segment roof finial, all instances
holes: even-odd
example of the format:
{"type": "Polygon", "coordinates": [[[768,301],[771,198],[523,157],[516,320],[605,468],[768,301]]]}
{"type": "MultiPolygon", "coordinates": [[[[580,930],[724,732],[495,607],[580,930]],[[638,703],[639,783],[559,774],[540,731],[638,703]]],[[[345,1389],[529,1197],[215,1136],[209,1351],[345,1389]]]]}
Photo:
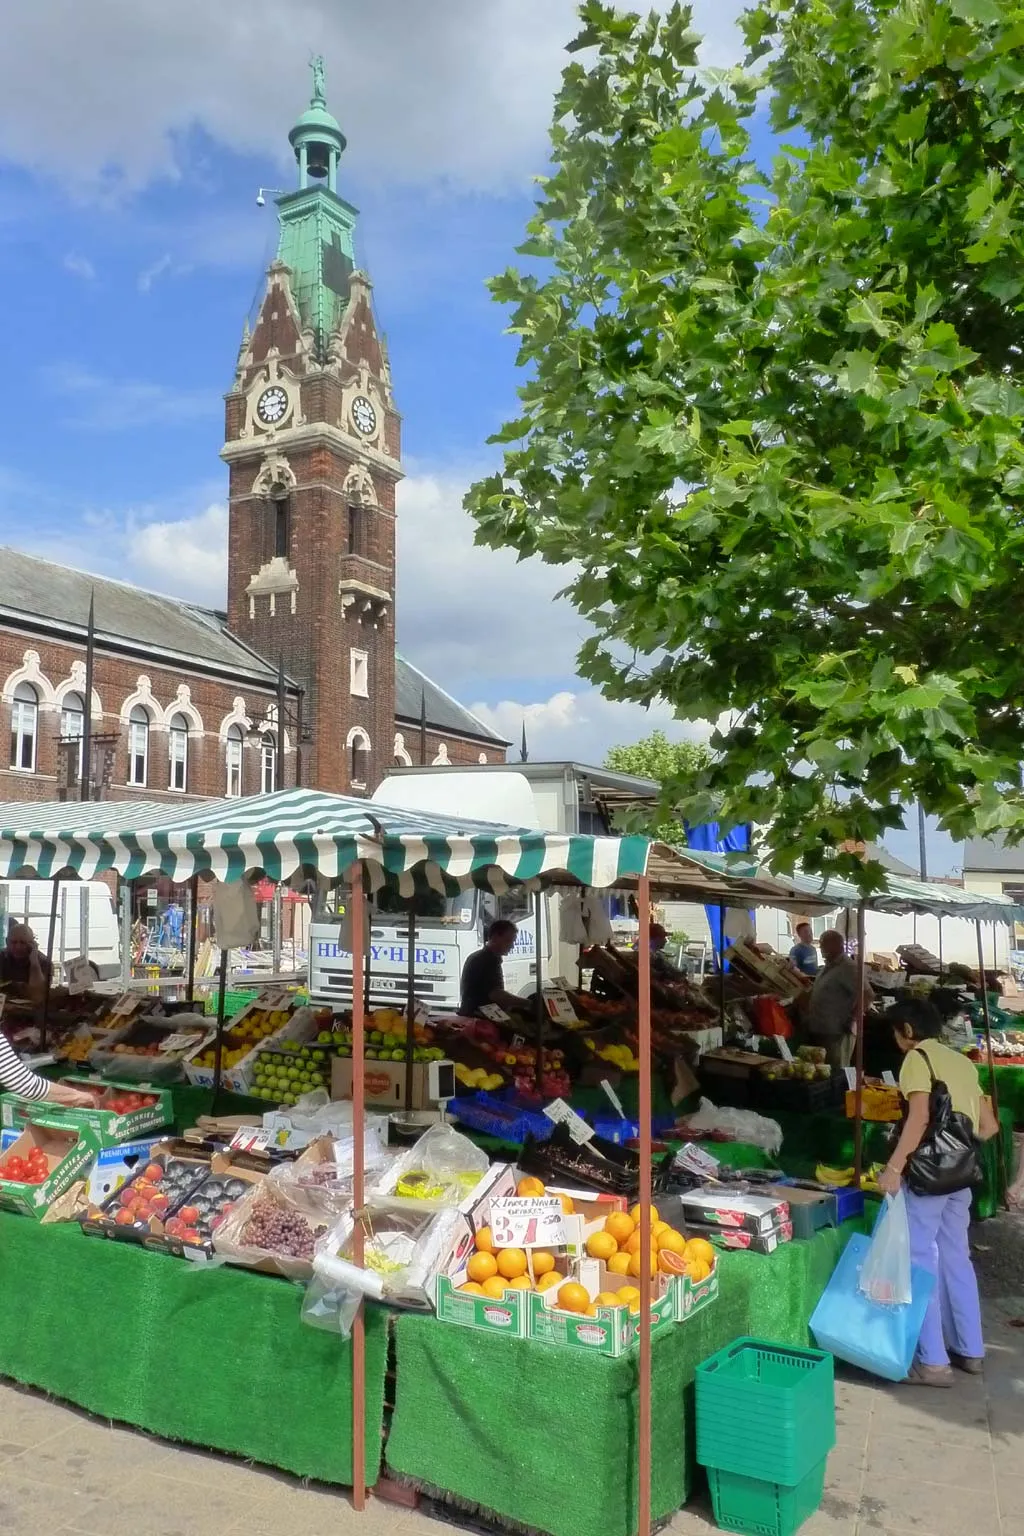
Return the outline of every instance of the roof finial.
{"type": "Polygon", "coordinates": [[[322,54],[316,54],[310,62],[313,78],[313,92],[311,105],[326,105],[325,82],[325,62],[322,54]]]}

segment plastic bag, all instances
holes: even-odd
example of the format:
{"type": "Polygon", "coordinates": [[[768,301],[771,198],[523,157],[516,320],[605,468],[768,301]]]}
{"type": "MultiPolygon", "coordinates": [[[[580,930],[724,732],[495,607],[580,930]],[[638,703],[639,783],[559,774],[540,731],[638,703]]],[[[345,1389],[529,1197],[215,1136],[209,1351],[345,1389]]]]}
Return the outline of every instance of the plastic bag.
{"type": "Polygon", "coordinates": [[[490,1165],[486,1154],[467,1138],[448,1125],[435,1125],[391,1164],[369,1192],[368,1203],[384,1206],[413,1202],[425,1211],[458,1206],[472,1191],[488,1171],[490,1165]]]}
{"type": "Polygon", "coordinates": [[[810,1320],[810,1329],[819,1347],[839,1358],[890,1381],[902,1381],[910,1369],[928,1304],[935,1285],[935,1277],[915,1264],[911,1268],[911,1303],[907,1306],[880,1305],[870,1300],[861,1289],[860,1275],[873,1239],[859,1233],[851,1237],[810,1320]]]}
{"type": "Polygon", "coordinates": [[[305,1290],[301,1311],[301,1318],[304,1323],[322,1330],[337,1333],[346,1339],[350,1336],[354,1320],[363,1298],[360,1293],[341,1284],[332,1283],[314,1270],[314,1277],[305,1290]]]}
{"type": "Polygon", "coordinates": [[[912,1299],[910,1236],[905,1194],[902,1188],[895,1197],[887,1196],[873,1233],[870,1248],[860,1273],[859,1284],[862,1293],[878,1305],[909,1305],[912,1299]]]}
{"type": "Polygon", "coordinates": [[[750,1111],[727,1107],[717,1107],[708,1099],[702,1098],[699,1110],[687,1116],[681,1123],[689,1131],[706,1135],[711,1132],[724,1133],[729,1139],[757,1146],[772,1156],[777,1155],[782,1145],[782,1131],[777,1122],[750,1111]]]}

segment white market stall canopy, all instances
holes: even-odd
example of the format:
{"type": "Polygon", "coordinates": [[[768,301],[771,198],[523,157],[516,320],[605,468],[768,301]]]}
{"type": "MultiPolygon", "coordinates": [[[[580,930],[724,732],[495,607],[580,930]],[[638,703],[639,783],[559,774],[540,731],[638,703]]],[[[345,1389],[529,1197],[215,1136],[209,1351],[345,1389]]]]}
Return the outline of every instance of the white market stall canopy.
{"type": "Polygon", "coordinates": [[[866,909],[895,914],[912,914],[962,918],[1010,925],[1024,921],[1024,907],[1005,896],[970,891],[961,887],[886,874],[884,888],[865,896],[852,883],[834,876],[824,880],[801,871],[779,876],[744,853],[719,853],[687,849],[681,851],[690,860],[723,877],[732,875],[741,879],[768,878],[789,892],[792,899],[805,898],[831,910],[841,907],[856,907],[863,898],[866,909]]]}

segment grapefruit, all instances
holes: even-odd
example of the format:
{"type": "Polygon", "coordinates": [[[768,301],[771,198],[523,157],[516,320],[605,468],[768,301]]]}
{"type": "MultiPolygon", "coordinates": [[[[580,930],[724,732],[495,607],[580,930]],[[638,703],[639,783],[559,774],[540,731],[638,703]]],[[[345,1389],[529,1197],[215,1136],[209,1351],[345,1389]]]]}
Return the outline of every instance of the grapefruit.
{"type": "Polygon", "coordinates": [[[624,1251],[620,1251],[612,1256],[607,1265],[609,1273],[617,1275],[625,1275],[629,1273],[629,1265],[630,1255],[624,1251]]]}
{"type": "Polygon", "coordinates": [[[484,1295],[491,1299],[498,1300],[503,1298],[506,1286],[504,1280],[500,1277],[495,1275],[487,1279],[483,1282],[482,1288],[484,1295]]]}
{"type": "Polygon", "coordinates": [[[598,1309],[596,1304],[589,1304],[583,1315],[590,1318],[596,1318],[598,1314],[598,1309]]]}
{"type": "Polygon", "coordinates": [[[569,1281],[562,1285],[558,1291],[557,1302],[559,1308],[566,1311],[584,1314],[591,1303],[589,1294],[583,1286],[575,1282],[569,1281]]]}
{"type": "Polygon", "coordinates": [[[483,1226],[476,1234],[474,1240],[475,1246],[478,1251],[489,1253],[493,1251],[493,1247],[490,1226],[483,1226]]]}
{"type": "Polygon", "coordinates": [[[714,1264],[715,1256],[715,1248],[704,1238],[696,1237],[688,1240],[685,1245],[685,1255],[688,1262],[705,1262],[709,1268],[714,1264]]]}
{"type": "Polygon", "coordinates": [[[629,1215],[625,1212],[614,1212],[605,1219],[604,1230],[612,1236],[618,1246],[625,1244],[632,1235],[634,1230],[634,1225],[629,1215]]]}
{"type": "Polygon", "coordinates": [[[620,1304],[629,1304],[634,1300],[639,1301],[640,1297],[640,1293],[639,1289],[631,1285],[627,1285],[620,1288],[618,1293],[618,1297],[620,1304]]]}
{"type": "Polygon", "coordinates": [[[467,1273],[470,1280],[481,1284],[498,1273],[498,1264],[493,1254],[489,1252],[477,1252],[472,1255],[467,1264],[467,1273]]]}
{"type": "Polygon", "coordinates": [[[506,1289],[532,1290],[533,1287],[528,1275],[525,1274],[514,1277],[506,1282],[506,1289]]]}
{"type": "Polygon", "coordinates": [[[571,1215],[575,1214],[575,1209],[573,1200],[567,1195],[561,1193],[558,1197],[561,1203],[563,1215],[571,1215]]]}
{"type": "MultiPolygon", "coordinates": [[[[631,1209],[630,1215],[636,1227],[640,1224],[641,1209],[638,1203],[631,1209]]],[[[660,1214],[656,1206],[651,1205],[650,1210],[650,1220],[652,1225],[660,1220],[660,1214]]]]}
{"type": "MultiPolygon", "coordinates": [[[[639,1278],[641,1274],[641,1258],[638,1251],[630,1256],[629,1274],[635,1278],[639,1278]]],[[[657,1259],[652,1252],[650,1259],[650,1273],[653,1278],[657,1272],[657,1259]]]]}
{"type": "Polygon", "coordinates": [[[693,1283],[698,1283],[709,1277],[712,1266],[702,1260],[688,1261],[686,1267],[686,1272],[693,1283]]]}
{"type": "Polygon", "coordinates": [[[543,1277],[555,1268],[555,1257],[549,1250],[535,1249],[532,1256],[533,1266],[533,1272],[536,1279],[543,1277]]]}
{"type": "Polygon", "coordinates": [[[497,1272],[506,1279],[513,1279],[526,1274],[528,1266],[525,1252],[518,1248],[499,1249],[495,1256],[497,1272]]]}
{"type": "Polygon", "coordinates": [[[616,1241],[612,1235],[606,1231],[600,1231],[587,1239],[586,1248],[588,1255],[593,1258],[605,1261],[609,1260],[617,1253],[618,1249],[616,1241]]]}
{"type": "Polygon", "coordinates": [[[616,1307],[624,1304],[618,1294],[609,1291],[599,1293],[595,1300],[598,1307],[616,1307]]]}
{"type": "Polygon", "coordinates": [[[517,1195],[521,1197],[539,1197],[545,1195],[545,1186],[540,1179],[532,1176],[526,1176],[519,1180],[516,1189],[517,1195]]]}
{"type": "Polygon", "coordinates": [[[543,1292],[563,1282],[564,1276],[554,1269],[552,1269],[537,1280],[536,1288],[538,1292],[543,1292]]]}
{"type": "Polygon", "coordinates": [[[663,1232],[672,1230],[669,1223],[659,1220],[652,1223],[652,1233],[656,1236],[660,1237],[663,1232]]]}
{"type": "Polygon", "coordinates": [[[471,1280],[464,1283],[458,1287],[459,1291],[475,1295],[482,1296],[486,1294],[481,1285],[471,1280]]]}
{"type": "Polygon", "coordinates": [[[669,1227],[659,1236],[659,1250],[669,1250],[680,1255],[689,1250],[687,1240],[676,1230],[669,1227]]]}
{"type": "Polygon", "coordinates": [[[681,1275],[687,1273],[687,1265],[682,1255],[668,1248],[660,1250],[658,1257],[658,1267],[662,1273],[673,1275],[681,1275]]]}

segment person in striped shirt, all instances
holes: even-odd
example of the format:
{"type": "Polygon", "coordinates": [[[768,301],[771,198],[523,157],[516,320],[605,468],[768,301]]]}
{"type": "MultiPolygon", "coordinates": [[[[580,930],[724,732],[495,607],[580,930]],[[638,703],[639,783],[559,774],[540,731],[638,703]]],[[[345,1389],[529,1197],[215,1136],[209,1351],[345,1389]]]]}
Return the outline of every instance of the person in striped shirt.
{"type": "Polygon", "coordinates": [[[51,1082],[28,1069],[4,1036],[0,1033],[0,1087],[28,1099],[49,1101],[66,1107],[79,1108],[93,1107],[94,1101],[91,1096],[63,1082],[51,1082]]]}

